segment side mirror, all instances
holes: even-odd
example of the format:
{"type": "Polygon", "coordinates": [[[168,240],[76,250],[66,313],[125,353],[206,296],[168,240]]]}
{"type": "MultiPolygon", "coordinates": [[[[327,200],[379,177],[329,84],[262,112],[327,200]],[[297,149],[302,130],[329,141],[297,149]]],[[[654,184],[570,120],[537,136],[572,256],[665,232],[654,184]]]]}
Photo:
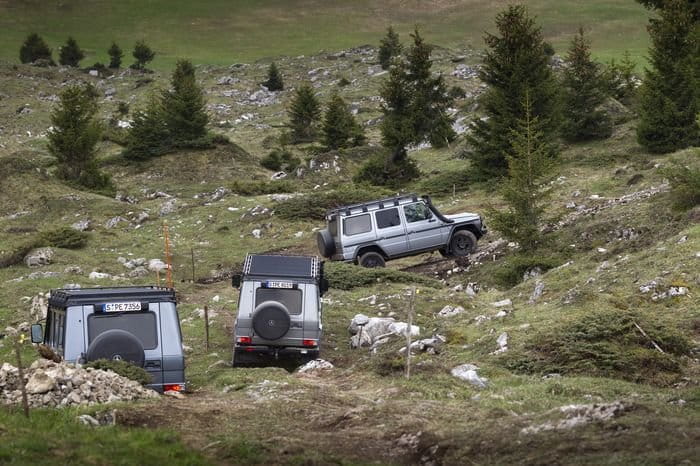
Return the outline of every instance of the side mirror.
{"type": "Polygon", "coordinates": [[[239,288],[241,283],[241,275],[239,274],[234,274],[232,277],[232,286],[235,288],[239,288]]]}
{"type": "Polygon", "coordinates": [[[41,324],[34,324],[32,325],[31,326],[31,339],[32,343],[43,343],[44,338],[43,337],[43,329],[41,324]]]}

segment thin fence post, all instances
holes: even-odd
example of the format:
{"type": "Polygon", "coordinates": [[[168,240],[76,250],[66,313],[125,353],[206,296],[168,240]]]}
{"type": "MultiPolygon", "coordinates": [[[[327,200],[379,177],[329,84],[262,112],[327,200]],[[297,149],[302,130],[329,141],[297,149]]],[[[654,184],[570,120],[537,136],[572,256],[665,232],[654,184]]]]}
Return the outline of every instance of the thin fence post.
{"type": "Polygon", "coordinates": [[[21,338],[18,334],[15,339],[15,349],[20,383],[20,387],[22,396],[22,403],[25,417],[29,418],[29,406],[25,383],[24,378],[24,373],[22,365],[20,346],[21,345],[20,338],[21,338]]]}
{"type": "Polygon", "coordinates": [[[415,299],[416,289],[414,285],[411,290],[411,294],[410,303],[408,309],[408,314],[406,334],[406,341],[407,339],[406,348],[406,367],[405,376],[408,380],[410,378],[411,356],[411,334],[413,314],[415,299]]]}
{"type": "Polygon", "coordinates": [[[195,261],[193,248],[191,246],[191,255],[192,273],[192,282],[194,285],[195,281],[195,261]]]}
{"type": "Polygon", "coordinates": [[[208,305],[205,305],[204,308],[205,333],[205,347],[206,351],[209,351],[209,318],[208,305]]]}

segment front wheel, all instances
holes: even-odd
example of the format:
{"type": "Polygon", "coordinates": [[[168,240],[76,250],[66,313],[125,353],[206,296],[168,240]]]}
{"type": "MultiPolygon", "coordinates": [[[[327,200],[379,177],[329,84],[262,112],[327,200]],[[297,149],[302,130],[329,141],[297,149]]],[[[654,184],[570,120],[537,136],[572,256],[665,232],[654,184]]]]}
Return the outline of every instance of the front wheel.
{"type": "Polygon", "coordinates": [[[368,268],[385,267],[385,261],[382,255],[374,251],[370,251],[363,254],[359,259],[359,265],[368,268]]]}
{"type": "Polygon", "coordinates": [[[461,230],[454,233],[450,242],[450,251],[452,256],[461,257],[467,256],[476,250],[477,238],[472,232],[465,230],[461,230]]]}

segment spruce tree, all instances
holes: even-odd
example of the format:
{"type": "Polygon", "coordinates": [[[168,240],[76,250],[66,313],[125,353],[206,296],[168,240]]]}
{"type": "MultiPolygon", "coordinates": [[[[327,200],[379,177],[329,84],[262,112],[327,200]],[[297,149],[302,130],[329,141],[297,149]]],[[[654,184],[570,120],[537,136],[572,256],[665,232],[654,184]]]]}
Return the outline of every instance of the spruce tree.
{"type": "Polygon", "coordinates": [[[519,106],[524,109],[524,115],[509,135],[512,147],[507,157],[508,169],[508,177],[502,185],[501,192],[508,210],[492,212],[491,221],[494,228],[502,233],[507,238],[518,243],[522,251],[531,252],[541,245],[541,230],[542,218],[549,196],[548,186],[554,166],[550,153],[548,138],[544,133],[547,129],[533,113],[534,105],[530,100],[529,92],[525,90],[525,101],[519,106]]]}
{"type": "Polygon", "coordinates": [[[262,84],[270,91],[280,91],[284,89],[284,85],[282,77],[275,63],[274,62],[270,64],[268,71],[267,80],[262,84]]]}
{"type": "Polygon", "coordinates": [[[651,68],[646,69],[644,80],[640,94],[640,119],[637,129],[638,142],[652,153],[667,153],[698,144],[700,140],[700,129],[696,120],[697,115],[700,110],[700,102],[696,66],[698,45],[693,43],[692,38],[697,37],[691,8],[686,0],[668,0],[660,11],[660,18],[651,20],[648,28],[651,38],[650,60],[651,68]]]}
{"type": "Polygon", "coordinates": [[[557,132],[557,87],[555,78],[549,66],[549,59],[541,30],[528,15],[524,5],[510,6],[496,16],[497,35],[487,33],[485,41],[488,48],[480,74],[482,79],[489,87],[481,100],[487,118],[477,120],[471,127],[471,132],[466,138],[471,147],[470,156],[475,175],[483,180],[505,175],[507,170],[506,155],[512,151],[510,140],[511,132],[525,116],[524,101],[525,90],[529,90],[532,106],[532,116],[537,118],[547,141],[550,155],[554,156],[556,152],[553,142],[557,132]]]}
{"type": "Polygon", "coordinates": [[[585,38],[582,27],[572,41],[567,57],[567,65],[563,74],[563,112],[562,136],[569,141],[574,142],[606,138],[612,134],[612,119],[606,112],[599,109],[607,97],[603,91],[605,85],[602,79],[600,66],[591,59],[590,52],[590,41],[585,38]]]}
{"type": "Polygon", "coordinates": [[[384,117],[381,123],[382,145],[390,151],[389,163],[398,164],[407,158],[406,147],[415,140],[412,108],[413,96],[413,88],[408,76],[406,63],[402,60],[396,59],[391,66],[388,79],[381,85],[380,94],[383,100],[382,109],[384,117]]]}
{"type": "Polygon", "coordinates": [[[137,69],[144,69],[146,64],[153,60],[155,54],[147,44],[143,41],[138,41],[135,45],[132,54],[136,61],[132,66],[132,68],[137,69]]]}
{"type": "Polygon", "coordinates": [[[170,135],[170,139],[176,146],[199,139],[206,135],[206,126],[208,122],[208,116],[206,112],[206,103],[203,91],[196,81],[194,68],[190,61],[180,59],[177,63],[171,79],[171,89],[163,92],[161,106],[163,119],[170,135]]]}
{"type": "Polygon", "coordinates": [[[48,151],[57,159],[57,175],[61,178],[79,183],[84,173],[96,170],[95,156],[96,146],[101,134],[101,128],[95,117],[97,112],[97,94],[92,86],[88,85],[84,86],[72,85],[61,92],[59,103],[53,110],[51,116],[52,129],[48,134],[48,151]]]}
{"type": "Polygon", "coordinates": [[[161,95],[155,95],[150,98],[146,108],[135,112],[133,116],[133,121],[126,139],[126,146],[124,152],[124,157],[133,160],[143,160],[163,154],[172,149],[172,144],[169,132],[164,120],[161,104],[161,95]]]}
{"type": "Polygon", "coordinates": [[[34,62],[41,59],[46,60],[53,65],[52,54],[51,50],[42,38],[37,33],[30,33],[21,46],[19,54],[21,63],[25,64],[34,62]]]}
{"type": "Polygon", "coordinates": [[[316,135],[316,128],[321,114],[320,105],[315,95],[312,87],[308,84],[303,84],[296,90],[288,111],[292,133],[292,138],[295,143],[312,141],[316,135]]]}
{"type": "Polygon", "coordinates": [[[630,52],[627,50],[623,52],[622,58],[618,64],[613,57],[604,68],[602,76],[607,86],[607,93],[616,99],[624,103],[629,104],[636,92],[636,77],[634,73],[636,66],[635,62],[632,60],[630,52]]]}
{"type": "Polygon", "coordinates": [[[67,41],[65,45],[61,47],[59,55],[59,63],[64,66],[77,67],[79,66],[79,62],[84,58],[84,54],[73,37],[68,37],[67,41]]]}
{"type": "Polygon", "coordinates": [[[378,53],[378,58],[381,65],[382,69],[388,69],[391,64],[393,58],[401,54],[402,48],[398,35],[394,30],[392,26],[388,27],[386,36],[380,41],[380,45],[378,53]]]}
{"type": "Polygon", "coordinates": [[[328,104],[327,109],[324,115],[322,124],[323,142],[330,149],[346,148],[352,145],[356,145],[362,138],[362,129],[356,122],[354,117],[345,102],[339,94],[333,93],[328,104]]]}
{"type": "Polygon", "coordinates": [[[121,48],[120,48],[114,41],[108,50],[108,53],[110,57],[109,68],[118,69],[121,65],[122,58],[123,56],[123,52],[121,48]]]}
{"type": "Polygon", "coordinates": [[[408,53],[407,60],[407,77],[412,86],[412,94],[411,110],[413,121],[413,143],[419,143],[426,139],[435,147],[444,147],[457,136],[452,128],[453,120],[446,112],[454,100],[449,94],[442,75],[433,77],[431,70],[432,63],[430,59],[431,47],[425,43],[417,28],[411,36],[414,42],[408,53]]]}

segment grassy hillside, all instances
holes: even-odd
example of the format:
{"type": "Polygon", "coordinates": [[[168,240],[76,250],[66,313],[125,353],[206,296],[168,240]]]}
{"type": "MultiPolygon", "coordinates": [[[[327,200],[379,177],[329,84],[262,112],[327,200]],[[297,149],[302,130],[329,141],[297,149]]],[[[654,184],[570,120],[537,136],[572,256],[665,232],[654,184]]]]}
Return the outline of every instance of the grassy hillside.
{"type": "MultiPolygon", "coordinates": [[[[431,42],[444,46],[467,46],[482,48],[484,31],[494,31],[493,18],[508,2],[479,0],[420,1],[386,0],[379,2],[364,0],[345,1],[305,0],[209,0],[198,2],[183,0],[116,1],[110,0],[16,1],[0,1],[0,59],[16,62],[20,45],[29,32],[35,31],[44,37],[56,53],[70,33],[88,53],[82,64],[89,65],[97,61],[108,63],[106,51],[112,41],[117,41],[125,51],[127,64],[133,61],[130,53],[135,41],[143,38],[158,53],[152,67],[169,70],[178,58],[187,57],[198,63],[222,65],[284,55],[316,54],[321,50],[333,51],[365,43],[376,44],[390,23],[405,37],[418,24],[431,42]]],[[[643,61],[648,41],[645,28],[649,12],[633,0],[596,0],[583,2],[574,0],[532,0],[525,2],[543,27],[546,36],[558,50],[564,50],[580,25],[590,31],[595,55],[606,60],[629,50],[635,60],[643,61]]]]}

